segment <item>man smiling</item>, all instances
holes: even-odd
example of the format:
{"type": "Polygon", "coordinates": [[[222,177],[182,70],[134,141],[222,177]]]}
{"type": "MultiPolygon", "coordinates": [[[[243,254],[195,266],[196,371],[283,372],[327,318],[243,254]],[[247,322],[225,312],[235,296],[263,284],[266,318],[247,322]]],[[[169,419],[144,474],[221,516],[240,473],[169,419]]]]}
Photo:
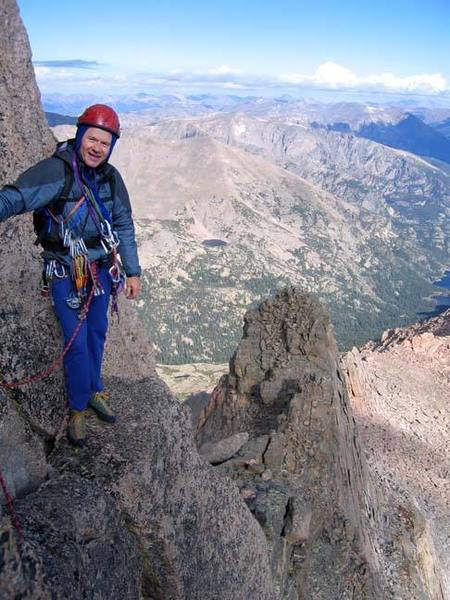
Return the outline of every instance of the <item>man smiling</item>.
{"type": "Polygon", "coordinates": [[[116,309],[117,294],[124,288],[128,299],[136,299],[140,291],[140,270],[129,196],[120,174],[108,161],[120,134],[119,117],[111,107],[100,103],[87,108],[78,119],[75,139],[59,144],[53,156],[40,162],[23,173],[13,185],[9,185],[0,190],[0,222],[16,214],[33,211],[37,241],[43,248],[43,289],[46,293],[50,286],[54,309],[62,328],[65,344],[72,342],[64,358],[64,366],[70,410],[68,437],[72,445],[83,446],[86,440],[86,409],[90,408],[104,421],[112,423],[117,419],[107,402],[108,396],[101,379],[101,367],[108,324],[107,311],[112,296],[112,308],[116,309]],[[78,333],[72,341],[73,335],[78,327],[78,333]]]}
{"type": "Polygon", "coordinates": [[[82,159],[87,166],[91,168],[97,168],[107,157],[111,148],[112,138],[112,133],[98,128],[91,127],[83,135],[79,152],[82,159]]]}

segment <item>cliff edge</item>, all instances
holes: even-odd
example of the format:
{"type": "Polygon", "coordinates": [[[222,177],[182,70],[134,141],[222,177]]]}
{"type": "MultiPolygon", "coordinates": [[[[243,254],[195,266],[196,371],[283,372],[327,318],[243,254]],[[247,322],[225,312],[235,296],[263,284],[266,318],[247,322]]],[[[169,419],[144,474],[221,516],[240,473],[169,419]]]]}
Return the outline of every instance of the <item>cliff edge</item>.
{"type": "MultiPolygon", "coordinates": [[[[429,598],[450,598],[450,335],[450,309],[435,318],[404,328],[386,331],[378,342],[371,342],[359,350],[355,348],[343,357],[342,364],[362,445],[365,451],[372,481],[380,491],[387,517],[387,530],[391,530],[385,568],[394,569],[399,575],[399,584],[405,586],[405,566],[420,573],[425,586],[430,585],[429,598]]],[[[381,531],[386,528],[380,523],[381,531]]]]}

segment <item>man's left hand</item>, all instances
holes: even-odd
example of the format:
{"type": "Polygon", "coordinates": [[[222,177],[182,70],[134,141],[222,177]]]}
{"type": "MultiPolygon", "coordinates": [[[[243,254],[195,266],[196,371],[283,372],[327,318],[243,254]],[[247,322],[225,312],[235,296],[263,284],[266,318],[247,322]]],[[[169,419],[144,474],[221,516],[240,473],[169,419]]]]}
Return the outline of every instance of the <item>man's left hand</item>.
{"type": "Polygon", "coordinates": [[[140,278],[136,276],[127,277],[126,281],[126,285],[125,292],[127,299],[135,299],[139,296],[141,285],[140,278]]]}

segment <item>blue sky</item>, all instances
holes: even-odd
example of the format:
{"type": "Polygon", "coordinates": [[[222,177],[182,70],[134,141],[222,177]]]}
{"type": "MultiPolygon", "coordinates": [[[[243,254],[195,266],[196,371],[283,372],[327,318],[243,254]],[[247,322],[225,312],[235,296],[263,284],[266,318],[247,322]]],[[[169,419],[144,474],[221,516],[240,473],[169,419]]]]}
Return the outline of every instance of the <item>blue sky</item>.
{"type": "Polygon", "coordinates": [[[450,0],[379,0],[375,2],[322,0],[224,1],[149,0],[144,2],[104,0],[63,3],[55,0],[19,0],[20,11],[29,35],[39,86],[44,93],[132,93],[143,91],[149,93],[210,91],[244,94],[253,92],[269,94],[314,92],[322,90],[415,95],[450,98],[450,0]]]}

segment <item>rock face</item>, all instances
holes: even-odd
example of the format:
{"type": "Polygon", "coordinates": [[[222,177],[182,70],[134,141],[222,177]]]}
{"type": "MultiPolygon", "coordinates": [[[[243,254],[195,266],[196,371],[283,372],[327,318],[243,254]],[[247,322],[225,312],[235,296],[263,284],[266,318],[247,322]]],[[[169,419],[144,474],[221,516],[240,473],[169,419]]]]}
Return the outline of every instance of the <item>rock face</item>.
{"type": "MultiPolygon", "coordinates": [[[[0,225],[0,279],[2,283],[2,303],[0,315],[0,334],[2,342],[0,361],[0,380],[22,378],[32,370],[49,362],[53,351],[53,344],[47,343],[53,336],[51,329],[56,330],[55,323],[48,319],[50,311],[38,296],[41,266],[36,251],[32,250],[33,237],[30,216],[24,216],[0,225]]],[[[0,47],[0,185],[12,182],[21,171],[50,153],[54,147],[54,140],[48,129],[40,104],[39,92],[35,83],[29,44],[15,1],[1,0],[0,5],[1,24],[0,47]]],[[[61,414],[64,406],[62,380],[57,376],[51,380],[52,388],[59,391],[49,395],[49,386],[37,386],[27,397],[19,390],[11,395],[21,402],[23,411],[39,413],[44,400],[52,401],[53,409],[42,415],[46,430],[54,431],[56,422],[55,413],[61,414]]]]}
{"type": "Polygon", "coordinates": [[[263,528],[271,548],[271,564],[279,598],[379,598],[385,586],[378,574],[378,550],[374,542],[371,502],[376,502],[375,493],[370,490],[346,392],[338,366],[337,350],[327,314],[315,299],[292,288],[283,291],[246,315],[243,338],[230,364],[230,373],[222,379],[200,417],[197,435],[199,445],[244,431],[249,433],[250,439],[233,458],[219,466],[235,480],[254,515],[263,528]]]}
{"type": "Polygon", "coordinates": [[[0,597],[15,597],[20,592],[26,592],[24,597],[37,598],[138,598],[141,584],[142,558],[138,548],[136,537],[123,526],[122,517],[113,500],[96,485],[71,474],[53,479],[41,486],[38,493],[30,495],[16,504],[16,510],[23,527],[26,541],[20,552],[13,544],[7,521],[0,522],[3,533],[0,552],[3,552],[3,568],[0,572],[0,597]]]}
{"type": "Polygon", "coordinates": [[[450,598],[450,469],[450,310],[440,316],[404,329],[390,330],[384,333],[380,342],[371,342],[360,350],[354,349],[343,357],[342,363],[361,440],[367,456],[371,477],[381,494],[386,512],[389,516],[389,527],[380,523],[380,529],[390,540],[386,568],[395,569],[398,574],[398,597],[450,598]],[[406,577],[402,564],[409,564],[410,577],[406,577]]]}
{"type": "MultiPolygon", "coordinates": [[[[47,476],[48,466],[46,461],[44,444],[38,437],[34,435],[26,421],[20,417],[20,413],[17,407],[0,393],[0,460],[1,472],[12,497],[24,495],[36,489],[47,476]]],[[[0,503],[0,517],[2,513],[2,507],[0,503]]]]}
{"type": "MultiPolygon", "coordinates": [[[[47,127],[40,103],[38,90],[35,83],[28,40],[15,3],[9,0],[0,0],[1,25],[0,47],[0,186],[12,180],[27,166],[44,157],[54,145],[54,141],[47,127]]],[[[2,295],[0,318],[1,351],[0,356],[0,381],[25,374],[24,367],[30,365],[33,355],[39,358],[44,353],[40,347],[48,345],[48,337],[42,336],[38,309],[32,299],[28,283],[34,279],[37,288],[39,277],[38,261],[32,259],[30,248],[32,238],[29,218],[21,217],[10,223],[0,225],[0,275],[2,295]],[[28,334],[24,336],[25,326],[29,327],[28,334]]],[[[3,475],[13,496],[20,495],[37,487],[45,478],[47,471],[43,441],[37,438],[28,424],[21,417],[27,408],[12,400],[24,396],[19,392],[0,396],[0,463],[3,475]]],[[[45,395],[34,395],[37,408],[45,395]]]]}
{"type": "Polygon", "coordinates": [[[10,181],[23,169],[39,160],[52,150],[55,142],[48,128],[40,103],[40,95],[35,83],[29,43],[15,0],[0,0],[0,7],[2,34],[0,42],[0,154],[2,158],[0,168],[0,178],[2,182],[10,181]]]}

